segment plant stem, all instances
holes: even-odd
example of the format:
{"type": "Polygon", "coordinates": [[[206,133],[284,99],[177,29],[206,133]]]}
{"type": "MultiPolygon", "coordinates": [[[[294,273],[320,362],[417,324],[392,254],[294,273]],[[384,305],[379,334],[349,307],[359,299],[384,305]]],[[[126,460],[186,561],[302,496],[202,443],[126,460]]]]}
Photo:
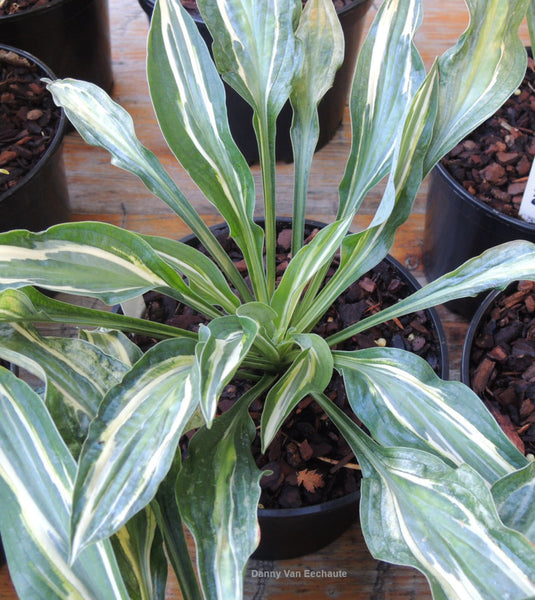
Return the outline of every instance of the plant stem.
{"type": "Polygon", "coordinates": [[[275,289],[276,267],[276,172],[275,145],[274,141],[276,132],[275,120],[269,118],[265,109],[259,116],[256,112],[253,119],[259,145],[259,155],[261,168],[265,218],[266,254],[266,271],[267,291],[270,298],[275,289]]]}

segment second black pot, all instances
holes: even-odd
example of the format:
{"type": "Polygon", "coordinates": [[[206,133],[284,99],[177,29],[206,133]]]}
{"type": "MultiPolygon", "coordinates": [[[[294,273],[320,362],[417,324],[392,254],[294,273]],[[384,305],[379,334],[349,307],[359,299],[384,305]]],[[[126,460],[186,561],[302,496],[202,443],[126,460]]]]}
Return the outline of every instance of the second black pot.
{"type": "MultiPolygon", "coordinates": [[[[54,137],[43,155],[34,166],[17,184],[0,194],[0,231],[7,231],[13,229],[28,229],[32,231],[41,231],[55,224],[68,221],[70,217],[69,197],[63,158],[63,143],[67,119],[62,109],[58,128],[54,137]]],[[[14,51],[37,65],[42,75],[54,79],[55,75],[46,65],[30,54],[17,49],[6,46],[0,46],[4,49],[14,51]]]]}
{"type": "Polygon", "coordinates": [[[19,48],[32,54],[51,68],[58,78],[71,77],[92,82],[109,92],[112,87],[113,79],[111,63],[111,51],[109,27],[108,0],[52,0],[49,4],[10,15],[0,17],[0,43],[19,48]]]}
{"type": "MultiPolygon", "coordinates": [[[[429,280],[433,280],[455,269],[467,260],[494,246],[518,239],[535,242],[535,226],[520,219],[516,219],[497,211],[467,192],[447,171],[440,163],[433,170],[430,177],[425,223],[423,254],[424,271],[429,280]]],[[[484,294],[474,298],[464,298],[447,303],[448,307],[463,316],[471,318],[483,299],[484,294]]]]}

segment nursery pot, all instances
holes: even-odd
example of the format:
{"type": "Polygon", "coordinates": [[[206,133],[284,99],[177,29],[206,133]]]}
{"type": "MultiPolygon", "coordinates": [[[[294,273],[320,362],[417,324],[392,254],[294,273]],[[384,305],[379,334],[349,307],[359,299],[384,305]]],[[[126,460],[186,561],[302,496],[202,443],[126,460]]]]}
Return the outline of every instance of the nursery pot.
{"type": "MultiPolygon", "coordinates": [[[[439,163],[431,172],[428,192],[424,234],[423,261],[425,273],[429,280],[433,280],[456,268],[469,259],[496,245],[521,238],[535,243],[535,225],[519,219],[511,217],[494,209],[465,190],[461,184],[448,173],[448,171],[439,163]]],[[[480,294],[477,298],[464,298],[447,303],[448,307],[463,316],[471,318],[485,296],[480,294]]]]}
{"type": "Polygon", "coordinates": [[[57,77],[71,77],[93,82],[109,92],[112,87],[112,77],[108,6],[108,0],[51,0],[48,4],[10,15],[0,16],[0,43],[20,48],[34,55],[50,67],[57,77]]]}
{"type": "MultiPolygon", "coordinates": [[[[313,505],[290,508],[258,508],[258,517],[261,534],[260,544],[251,558],[265,560],[277,560],[297,557],[317,551],[334,541],[358,519],[358,504],[361,491],[356,491],[337,498],[313,505]]],[[[435,309],[425,311],[429,317],[429,327],[435,331],[438,359],[435,369],[441,377],[447,378],[449,365],[445,332],[435,309]]],[[[413,291],[421,287],[414,277],[397,261],[392,256],[386,256],[385,261],[394,267],[399,278],[405,281],[409,290],[413,291]]],[[[228,236],[228,227],[224,224],[210,228],[219,240],[228,236]]],[[[291,219],[286,218],[277,219],[278,231],[291,225],[291,219]]],[[[307,226],[311,229],[325,227],[324,223],[307,220],[307,226]]],[[[181,241],[198,247],[197,238],[190,236],[181,241]]],[[[263,219],[256,219],[257,224],[264,226],[263,219]]]]}
{"type": "Polygon", "coordinates": [[[535,284],[531,282],[518,282],[510,284],[505,290],[492,290],[483,300],[472,318],[464,343],[461,367],[461,380],[481,397],[511,441],[524,453],[535,453],[535,410],[533,406],[535,398],[535,361],[533,357],[535,318],[535,284]]]}
{"type": "MultiPolygon", "coordinates": [[[[66,122],[66,117],[62,109],[60,120],[54,137],[37,163],[12,187],[0,194],[0,230],[5,231],[22,228],[34,231],[40,231],[52,225],[69,220],[70,215],[68,191],[62,153],[66,122]]],[[[43,76],[54,79],[55,75],[51,70],[35,57],[28,53],[20,50],[0,45],[0,49],[13,51],[29,60],[37,65],[43,76]]]]}
{"type": "MultiPolygon", "coordinates": [[[[333,85],[328,91],[320,103],[318,109],[320,129],[317,150],[329,142],[342,122],[365,22],[365,16],[373,0],[352,0],[337,11],[343,31],[345,43],[344,60],[335,77],[333,85]]],[[[249,163],[258,162],[259,156],[255,135],[252,123],[253,111],[249,104],[224,81],[229,124],[231,132],[237,145],[249,163]]],[[[288,101],[277,118],[276,159],[288,162],[293,161],[293,153],[290,136],[290,130],[292,118],[292,109],[288,101]]],[[[190,13],[196,22],[197,26],[211,53],[212,38],[199,13],[190,13]]],[[[154,0],[138,0],[150,20],[154,6],[154,0]]]]}

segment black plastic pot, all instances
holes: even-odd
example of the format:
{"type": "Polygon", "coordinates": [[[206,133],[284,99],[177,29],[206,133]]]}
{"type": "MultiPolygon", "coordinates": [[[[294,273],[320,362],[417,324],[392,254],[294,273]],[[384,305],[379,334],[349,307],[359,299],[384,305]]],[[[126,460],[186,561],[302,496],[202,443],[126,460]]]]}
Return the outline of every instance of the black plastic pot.
{"type": "Polygon", "coordinates": [[[19,48],[32,54],[47,65],[59,77],[73,77],[95,83],[107,91],[111,91],[113,80],[111,62],[108,5],[107,0],[52,0],[49,4],[12,15],[0,16],[0,43],[19,48]]]}
{"type": "MultiPolygon", "coordinates": [[[[364,18],[373,0],[354,0],[337,12],[344,32],[345,48],[344,62],[337,73],[332,87],[321,101],[318,109],[320,128],[317,150],[329,142],[342,122],[364,26],[364,18]]],[[[252,123],[253,111],[249,104],[224,82],[230,130],[237,144],[249,164],[258,161],[259,155],[252,123]]],[[[283,108],[277,120],[276,155],[279,160],[291,162],[293,157],[290,135],[290,129],[292,118],[292,110],[289,101],[283,108]]],[[[212,38],[200,15],[192,15],[203,38],[211,50],[212,38]]],[[[139,3],[150,19],[154,6],[154,0],[139,0],[139,3]]]]}
{"type": "MultiPolygon", "coordinates": [[[[62,109],[58,129],[54,138],[39,161],[17,184],[0,195],[0,231],[22,228],[34,231],[40,231],[52,225],[70,220],[69,198],[63,159],[63,142],[66,124],[66,118],[62,109]]],[[[6,46],[0,46],[2,48],[16,52],[37,64],[45,77],[56,78],[53,72],[37,58],[26,52],[6,46]]]]}
{"type": "MultiPolygon", "coordinates": [[[[535,225],[508,216],[493,209],[469,193],[439,164],[433,170],[430,177],[424,233],[423,260],[425,273],[429,280],[433,280],[456,268],[469,259],[496,245],[521,238],[535,243],[535,225]]],[[[485,295],[480,295],[475,298],[465,298],[449,302],[447,306],[456,312],[471,319],[485,295]]]]}

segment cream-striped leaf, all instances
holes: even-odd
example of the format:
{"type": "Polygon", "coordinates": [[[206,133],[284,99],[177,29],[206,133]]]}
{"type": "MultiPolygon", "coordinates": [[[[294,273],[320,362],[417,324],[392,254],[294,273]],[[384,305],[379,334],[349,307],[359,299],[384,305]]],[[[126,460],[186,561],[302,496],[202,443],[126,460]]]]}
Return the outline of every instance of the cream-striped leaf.
{"type": "Polygon", "coordinates": [[[102,402],[97,417],[91,424],[88,437],[80,457],[74,496],[72,550],[75,557],[85,547],[116,532],[135,514],[149,502],[170,466],[182,431],[196,407],[197,395],[192,388],[191,375],[194,360],[194,343],[189,340],[164,340],[152,348],[134,366],[117,386],[111,389],[102,402]]]}
{"type": "Polygon", "coordinates": [[[259,481],[261,474],[252,456],[251,444],[255,436],[255,426],[249,414],[247,398],[243,396],[232,408],[216,419],[210,429],[203,427],[194,435],[189,445],[189,454],[177,479],[177,496],[180,512],[195,541],[197,553],[197,568],[205,598],[212,600],[238,599],[243,597],[243,580],[246,563],[259,542],[259,530],[257,522],[257,512],[260,495],[259,481]]]}
{"type": "Polygon", "coordinates": [[[0,505],[0,526],[3,542],[10,565],[10,574],[19,598],[25,600],[130,600],[123,583],[109,542],[101,542],[86,550],[73,563],[69,565],[69,522],[76,465],[60,436],[42,401],[29,386],[4,369],[0,368],[0,490],[2,501],[0,505]]]}
{"type": "Polygon", "coordinates": [[[151,247],[136,234],[105,223],[88,222],[57,225],[39,234],[18,230],[0,234],[0,290],[35,285],[43,288],[72,294],[96,297],[109,304],[119,303],[155,288],[189,304],[211,316],[216,316],[219,312],[190,290],[179,275],[161,259],[151,247]]]}
{"type": "Polygon", "coordinates": [[[112,163],[139,177],[151,192],[162,200],[175,211],[201,241],[245,299],[251,299],[249,291],[238,271],[211,231],[180,190],[152,152],[143,146],[136,137],[131,117],[120,105],[116,103],[101,89],[92,83],[70,79],[60,79],[48,83],[48,88],[57,104],[63,107],[68,117],[87,143],[102,147],[112,155],[112,163]]]}
{"type": "Polygon", "coordinates": [[[292,258],[272,298],[271,306],[278,314],[277,322],[279,340],[283,338],[293,314],[301,299],[301,295],[307,285],[311,280],[323,267],[328,266],[351,224],[352,218],[345,219],[336,221],[321,229],[309,243],[300,249],[296,256],[292,258]]]}
{"type": "Polygon", "coordinates": [[[439,104],[437,123],[425,162],[424,173],[428,172],[440,158],[500,107],[520,84],[525,74],[527,58],[525,47],[518,36],[518,29],[526,13],[530,0],[467,0],[470,16],[469,26],[455,46],[445,53],[439,60],[440,81],[439,104]]]}
{"type": "Polygon", "coordinates": [[[124,527],[120,529],[118,533],[111,538],[112,545],[131,600],[165,600],[165,593],[167,578],[167,559],[164,552],[162,536],[158,528],[156,518],[151,508],[147,507],[132,517],[124,527]]]}
{"type": "Polygon", "coordinates": [[[99,348],[103,352],[130,367],[141,358],[143,354],[140,348],[123,333],[119,331],[100,328],[92,330],[80,330],[79,335],[80,339],[84,340],[99,348]]]}
{"type": "Polygon", "coordinates": [[[326,396],[316,398],[339,429],[355,453],[363,470],[360,511],[361,524],[367,545],[376,559],[415,567],[426,575],[436,600],[525,600],[535,596],[535,546],[523,535],[504,526],[499,517],[487,482],[468,466],[452,467],[436,456],[420,450],[404,448],[383,448],[377,445],[326,396]]]}
{"type": "Polygon", "coordinates": [[[322,338],[314,334],[295,334],[294,338],[301,348],[301,352],[278,382],[271,388],[266,398],[261,420],[262,451],[265,451],[289,414],[304,397],[312,392],[322,392],[328,384],[332,376],[333,368],[333,359],[330,350],[322,338]]]}
{"type": "Polygon", "coordinates": [[[337,343],[373,326],[399,316],[438,305],[454,299],[475,295],[493,288],[504,288],[513,280],[535,280],[535,244],[520,239],[491,248],[480,255],[469,260],[453,271],[433,281],[391,307],[364,319],[352,326],[330,337],[328,341],[331,345],[337,343]]]}
{"type": "Polygon", "coordinates": [[[531,460],[527,466],[504,477],[495,483],[492,488],[492,493],[501,518],[505,525],[522,533],[535,545],[535,461],[531,460]]]}
{"type": "Polygon", "coordinates": [[[333,83],[335,74],[344,59],[344,38],[342,28],[332,0],[307,0],[296,33],[303,55],[303,59],[295,75],[290,96],[293,113],[291,136],[295,166],[294,185],[294,198],[292,228],[292,253],[294,256],[304,240],[304,219],[306,212],[307,184],[314,152],[316,148],[319,135],[318,103],[333,83]]]}
{"type": "MultiPolygon", "coordinates": [[[[260,276],[263,231],[253,220],[255,190],[252,173],[232,138],[227,121],[223,84],[196,25],[181,4],[175,0],[162,0],[156,4],[152,17],[149,37],[147,70],[151,96],[160,127],[172,151],[206,196],[219,210],[229,226],[231,234],[241,248],[250,270],[260,276]]],[[[261,283],[262,278],[254,277],[253,284],[261,283]]]]}
{"type": "Polygon", "coordinates": [[[386,0],[381,6],[359,54],[350,99],[350,111],[352,119],[352,147],[340,189],[341,202],[339,214],[344,216],[355,212],[366,194],[390,169],[394,149],[401,133],[406,113],[415,94],[425,77],[425,69],[421,58],[413,42],[414,35],[421,21],[421,0],[386,0]]]}
{"type": "Polygon", "coordinates": [[[213,49],[215,61],[222,76],[233,88],[252,105],[257,115],[267,114],[273,122],[290,94],[292,79],[301,59],[299,46],[295,42],[294,32],[297,26],[301,11],[301,3],[296,0],[268,0],[259,3],[253,0],[217,0],[213,2],[199,0],[198,5],[205,22],[210,30],[217,31],[214,41],[213,49]]]}
{"type": "Polygon", "coordinates": [[[206,422],[210,425],[215,415],[219,396],[222,391],[234,375],[251,347],[259,331],[259,325],[250,317],[226,316],[214,320],[207,326],[201,325],[199,332],[199,340],[195,350],[196,359],[192,382],[193,387],[199,396],[200,406],[206,422]]]}
{"type": "Polygon", "coordinates": [[[0,293],[0,323],[57,323],[83,326],[104,327],[151,336],[156,338],[181,337],[197,339],[196,334],[179,328],[139,318],[131,318],[112,312],[87,308],[59,301],[51,298],[30,287],[22,289],[8,289],[0,293]]]}
{"type": "Polygon", "coordinates": [[[353,352],[334,352],[335,366],[343,375],[348,399],[353,410],[371,432],[372,436],[384,446],[403,446],[421,449],[445,457],[455,465],[467,463],[491,484],[507,474],[526,465],[527,460],[508,439],[476,394],[459,382],[441,380],[426,361],[414,354],[393,348],[372,348],[353,352]]]}
{"type": "Polygon", "coordinates": [[[165,238],[153,236],[142,236],[152,247],[165,262],[175,269],[185,277],[191,290],[212,304],[224,308],[228,313],[233,313],[240,304],[239,300],[230,288],[227,281],[220,270],[216,266],[206,255],[187,244],[165,238]]]}
{"type": "Polygon", "coordinates": [[[42,337],[33,327],[13,323],[0,325],[0,356],[12,363],[24,368],[43,382],[45,402],[64,440],[75,457],[79,454],[80,448],[87,435],[89,424],[96,415],[101,401],[109,389],[119,383],[128,369],[123,362],[104,353],[100,349],[85,341],[71,338],[42,337]]]}

